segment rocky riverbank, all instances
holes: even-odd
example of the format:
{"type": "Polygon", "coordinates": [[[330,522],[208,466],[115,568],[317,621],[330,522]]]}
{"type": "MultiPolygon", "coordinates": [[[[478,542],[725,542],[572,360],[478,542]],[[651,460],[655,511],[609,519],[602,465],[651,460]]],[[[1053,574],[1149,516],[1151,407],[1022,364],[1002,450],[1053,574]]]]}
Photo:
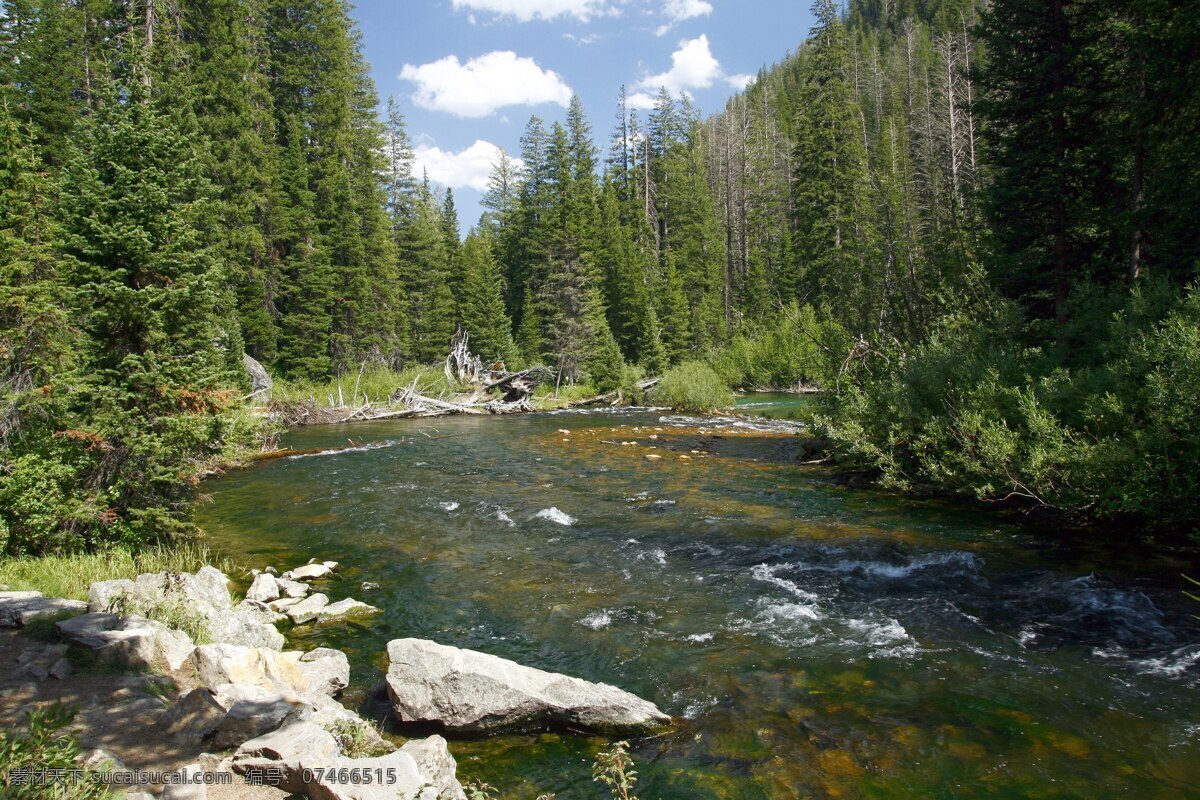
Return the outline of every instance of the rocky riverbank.
{"type": "MultiPolygon", "coordinates": [[[[245,597],[235,601],[228,577],[211,566],[192,573],[153,573],[92,584],[87,603],[40,596],[37,592],[0,592],[0,626],[19,629],[0,642],[0,657],[12,666],[0,694],[0,717],[13,724],[36,708],[67,702],[79,708],[73,729],[85,749],[79,763],[118,774],[184,773],[202,776],[203,782],[184,786],[153,783],[131,787],[127,796],[168,800],[264,800],[294,793],[321,800],[465,800],[455,761],[443,736],[432,735],[397,745],[380,734],[386,720],[368,721],[338,701],[350,680],[350,663],[343,652],[323,647],[306,652],[288,650],[280,626],[379,614],[379,609],[351,598],[333,602],[316,588],[339,568],[336,562],[313,562],[286,572],[256,571],[245,597]]],[[[386,692],[394,725],[440,729],[448,735],[555,728],[580,732],[625,735],[650,732],[671,723],[654,705],[617,688],[526,667],[500,658],[415,639],[399,639],[388,644],[389,669],[378,693],[386,692]]]]}

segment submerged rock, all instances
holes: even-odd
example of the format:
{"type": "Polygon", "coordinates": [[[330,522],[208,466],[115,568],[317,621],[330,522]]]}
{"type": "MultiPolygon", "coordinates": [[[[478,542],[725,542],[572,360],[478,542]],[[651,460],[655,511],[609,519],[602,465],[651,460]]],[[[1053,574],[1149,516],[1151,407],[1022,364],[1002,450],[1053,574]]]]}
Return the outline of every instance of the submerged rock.
{"type": "Polygon", "coordinates": [[[527,667],[499,657],[418,639],[399,639],[388,643],[389,666],[386,681],[393,714],[399,722],[439,724],[449,731],[475,733],[563,728],[607,735],[633,735],[646,733],[670,724],[671,719],[651,703],[615,687],[527,667]]]}
{"type": "Polygon", "coordinates": [[[282,578],[295,581],[312,580],[317,580],[327,578],[333,574],[333,568],[337,566],[336,562],[326,562],[324,563],[314,563],[293,569],[283,573],[282,578]]]}
{"type": "Polygon", "coordinates": [[[351,616],[363,616],[381,613],[381,609],[351,598],[347,598],[328,605],[320,610],[318,620],[323,622],[351,616]]]}

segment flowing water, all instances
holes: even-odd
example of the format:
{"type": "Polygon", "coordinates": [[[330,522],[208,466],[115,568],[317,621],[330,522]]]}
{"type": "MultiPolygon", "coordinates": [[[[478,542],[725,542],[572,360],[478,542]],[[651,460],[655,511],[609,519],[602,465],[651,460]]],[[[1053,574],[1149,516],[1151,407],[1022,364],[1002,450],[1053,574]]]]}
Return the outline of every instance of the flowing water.
{"type": "MultiPolygon", "coordinates": [[[[288,436],[293,448],[335,448],[353,437],[362,447],[265,463],[210,484],[200,520],[215,545],[247,565],[285,568],[315,557],[343,562],[342,577],[328,590],[334,600],[351,595],[387,609],[385,614],[356,623],[295,628],[292,643],[305,648],[326,644],[347,650],[354,668],[350,700],[361,700],[386,669],[385,642],[408,635],[485,651],[530,665],[615,684],[652,700],[679,721],[669,734],[633,743],[642,800],[685,798],[1200,798],[1200,624],[1182,593],[1181,572],[1199,571],[1194,556],[1054,544],[971,510],[843,487],[822,467],[800,465],[794,424],[765,418],[696,419],[652,410],[386,422],[306,429],[288,436]]],[[[604,742],[569,735],[545,734],[452,742],[461,777],[486,780],[510,799],[557,791],[560,800],[603,797],[589,764],[604,742]]],[[[800,398],[744,399],[785,415],[800,398]]]]}

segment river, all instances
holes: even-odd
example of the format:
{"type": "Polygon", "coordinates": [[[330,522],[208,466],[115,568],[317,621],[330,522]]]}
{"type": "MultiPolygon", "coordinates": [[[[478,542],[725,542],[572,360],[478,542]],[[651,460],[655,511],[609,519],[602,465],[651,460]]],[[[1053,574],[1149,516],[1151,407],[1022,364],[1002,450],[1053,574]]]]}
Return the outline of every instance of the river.
{"type": "MultiPolygon", "coordinates": [[[[1182,596],[1180,573],[1197,569],[1193,554],[1065,542],[1005,524],[979,510],[844,487],[823,467],[800,464],[793,424],[768,417],[789,416],[804,399],[769,395],[742,400],[764,419],[701,419],[652,410],[594,411],[502,417],[463,417],[311,428],[288,434],[292,448],[337,447],[352,438],[361,448],[273,461],[211,482],[198,516],[213,545],[247,566],[287,568],[316,557],[345,565],[329,595],[362,599],[387,611],[358,623],[294,628],[290,639],[296,647],[333,646],[346,650],[354,667],[350,701],[361,700],[386,669],[385,642],[409,635],[492,653],[530,665],[614,684],[652,700],[679,721],[670,734],[634,743],[641,800],[697,798],[1200,798],[1200,627],[1198,607],[1182,596]]],[[[507,800],[557,792],[559,800],[603,797],[589,766],[602,741],[546,734],[451,742],[461,777],[486,780],[507,800]]]]}

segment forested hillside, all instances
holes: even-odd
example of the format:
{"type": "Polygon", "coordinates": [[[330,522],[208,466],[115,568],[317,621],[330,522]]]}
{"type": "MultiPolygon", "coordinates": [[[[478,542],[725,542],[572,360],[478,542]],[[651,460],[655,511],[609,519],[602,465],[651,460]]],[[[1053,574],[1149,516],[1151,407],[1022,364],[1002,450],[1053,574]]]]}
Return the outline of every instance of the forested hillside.
{"type": "Polygon", "coordinates": [[[441,359],[457,326],[469,331],[477,354],[513,365],[544,363],[603,392],[685,361],[706,360],[733,386],[824,386],[819,426],[845,464],[869,467],[893,486],[934,488],[1034,506],[1183,527],[1196,519],[1200,471],[1200,300],[1189,292],[1200,256],[1196,225],[1200,194],[1200,10],[1192,0],[1138,0],[1120,4],[1034,0],[854,0],[843,17],[832,0],[817,0],[811,37],[710,119],[663,91],[651,113],[634,112],[620,92],[615,123],[602,146],[578,100],[560,121],[529,120],[519,153],[496,164],[481,221],[462,237],[453,198],[414,173],[413,150],[396,102],[379,103],[346,4],[332,0],[146,0],[6,0],[0,27],[0,387],[0,509],[10,554],[162,539],[183,532],[197,466],[239,445],[252,431],[241,414],[243,350],[285,378],[317,381],[368,365],[388,370],[441,359]]]}

